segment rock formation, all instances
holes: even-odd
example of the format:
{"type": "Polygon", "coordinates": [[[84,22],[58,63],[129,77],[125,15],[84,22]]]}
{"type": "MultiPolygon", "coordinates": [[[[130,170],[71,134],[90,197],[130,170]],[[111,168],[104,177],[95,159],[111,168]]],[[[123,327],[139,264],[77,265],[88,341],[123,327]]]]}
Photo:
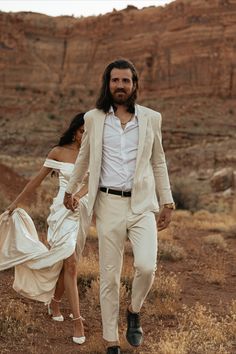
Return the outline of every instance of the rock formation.
{"type": "Polygon", "coordinates": [[[233,172],[234,172],[232,168],[225,168],[221,170],[216,172],[215,172],[211,178],[211,186],[214,192],[219,192],[224,191],[232,187],[233,187],[233,172]]]}
{"type": "Polygon", "coordinates": [[[236,123],[235,119],[236,105],[236,0],[177,0],[164,7],[150,7],[139,10],[130,5],[123,11],[115,11],[102,16],[83,18],[63,16],[55,18],[40,14],[30,13],[0,13],[0,125],[1,133],[0,146],[2,153],[13,155],[18,154],[45,155],[50,147],[56,142],[59,133],[75,113],[93,107],[97,94],[102,72],[107,63],[117,57],[127,57],[134,62],[139,72],[141,89],[138,101],[162,112],[163,116],[163,139],[172,177],[194,173],[199,181],[207,169],[213,173],[227,166],[236,169],[236,123]]]}

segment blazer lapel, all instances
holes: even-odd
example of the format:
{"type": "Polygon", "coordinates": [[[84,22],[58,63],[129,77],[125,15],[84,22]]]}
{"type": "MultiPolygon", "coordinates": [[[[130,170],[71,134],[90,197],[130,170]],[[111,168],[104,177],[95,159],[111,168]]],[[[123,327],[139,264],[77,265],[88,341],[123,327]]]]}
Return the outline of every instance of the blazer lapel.
{"type": "Polygon", "coordinates": [[[141,106],[138,105],[137,108],[138,117],[139,133],[139,141],[137,154],[136,163],[136,170],[139,163],[143,150],[145,143],[146,132],[147,126],[147,117],[146,112],[143,112],[141,106]]]}
{"type": "Polygon", "coordinates": [[[94,118],[94,152],[93,150],[94,157],[94,161],[96,165],[97,171],[100,172],[100,168],[102,155],[103,132],[104,127],[104,123],[106,115],[104,112],[100,111],[98,111],[98,113],[94,118]]]}

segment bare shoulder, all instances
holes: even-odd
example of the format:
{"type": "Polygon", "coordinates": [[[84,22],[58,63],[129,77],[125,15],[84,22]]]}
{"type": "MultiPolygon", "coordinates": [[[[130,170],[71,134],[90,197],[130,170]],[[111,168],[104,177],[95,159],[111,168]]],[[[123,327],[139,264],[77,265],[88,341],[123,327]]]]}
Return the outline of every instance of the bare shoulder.
{"type": "Polygon", "coordinates": [[[53,148],[52,149],[48,154],[47,158],[52,159],[58,161],[62,160],[61,159],[62,150],[60,146],[57,146],[53,148]]]}

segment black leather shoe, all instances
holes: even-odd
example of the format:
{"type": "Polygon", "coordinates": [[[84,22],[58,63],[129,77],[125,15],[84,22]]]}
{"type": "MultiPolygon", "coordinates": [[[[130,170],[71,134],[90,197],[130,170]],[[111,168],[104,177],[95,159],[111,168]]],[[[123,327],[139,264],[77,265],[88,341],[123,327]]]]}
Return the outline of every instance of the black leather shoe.
{"type": "Polygon", "coordinates": [[[140,314],[138,313],[131,313],[128,309],[127,312],[127,327],[126,338],[130,345],[137,347],[138,346],[142,344],[143,340],[143,332],[142,328],[140,324],[140,314]]]}
{"type": "Polygon", "coordinates": [[[121,354],[120,347],[118,346],[111,346],[113,347],[108,347],[107,350],[106,354],[121,354]]]}

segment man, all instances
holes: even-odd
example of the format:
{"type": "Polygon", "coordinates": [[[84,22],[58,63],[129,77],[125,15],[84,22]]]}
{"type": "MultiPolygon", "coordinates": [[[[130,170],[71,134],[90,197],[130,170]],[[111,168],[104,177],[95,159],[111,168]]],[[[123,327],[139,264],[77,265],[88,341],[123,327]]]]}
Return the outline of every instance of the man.
{"type": "Polygon", "coordinates": [[[103,336],[107,343],[107,354],[115,354],[120,353],[118,330],[119,298],[120,277],[123,258],[124,245],[127,237],[130,241],[133,249],[135,274],[132,286],[131,302],[127,310],[127,330],[126,337],[129,343],[134,346],[139,346],[143,340],[143,333],[140,323],[140,310],[153,282],[156,267],[157,247],[157,226],[160,231],[167,227],[171,219],[171,214],[174,207],[165,159],[161,141],[161,114],[139,105],[135,104],[138,88],[138,78],[136,70],[132,63],[121,58],[109,64],[103,73],[103,81],[99,97],[96,104],[96,109],[89,111],[85,116],[85,129],[81,149],[75,165],[75,168],[67,187],[64,202],[66,207],[73,210],[74,203],[73,194],[89,169],[89,197],[88,204],[89,214],[94,209],[96,216],[96,225],[98,233],[99,243],[100,273],[100,297],[103,328],[103,336]],[[158,215],[160,205],[162,210],[158,215]]]}

